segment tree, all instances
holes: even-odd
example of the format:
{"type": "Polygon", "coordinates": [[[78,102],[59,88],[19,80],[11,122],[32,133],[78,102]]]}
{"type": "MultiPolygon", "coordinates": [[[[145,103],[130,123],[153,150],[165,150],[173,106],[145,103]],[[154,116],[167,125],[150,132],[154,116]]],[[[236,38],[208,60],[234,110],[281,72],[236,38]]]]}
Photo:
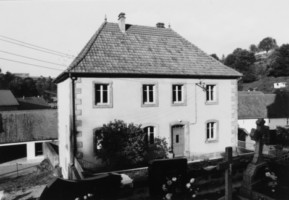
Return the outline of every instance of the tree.
{"type": "Polygon", "coordinates": [[[140,125],[128,124],[121,120],[116,120],[113,122],[109,122],[108,124],[104,124],[95,134],[95,148],[96,156],[102,160],[106,165],[110,169],[122,169],[130,167],[143,166],[148,162],[148,159],[152,159],[157,157],[162,158],[166,157],[167,147],[163,140],[156,140],[156,144],[151,146],[147,143],[146,139],[146,135],[140,125]],[[152,147],[155,150],[153,155],[151,152],[152,147]]]}
{"type": "Polygon", "coordinates": [[[220,61],[220,60],[216,54],[211,54],[210,56],[214,58],[219,61],[220,61]]]}
{"type": "Polygon", "coordinates": [[[289,44],[284,44],[274,52],[271,57],[270,63],[268,64],[269,70],[269,75],[272,76],[278,77],[279,76],[289,76],[289,44]]]}
{"type": "Polygon", "coordinates": [[[250,52],[254,53],[258,52],[258,48],[255,44],[251,44],[249,48],[250,52]]]}
{"type": "Polygon", "coordinates": [[[256,60],[254,55],[255,54],[244,49],[238,48],[234,50],[232,54],[229,54],[225,60],[224,64],[237,70],[242,73],[243,73],[243,81],[246,82],[251,82],[255,80],[256,80],[256,76],[255,71],[254,64],[256,60]]]}
{"type": "Polygon", "coordinates": [[[260,42],[258,46],[259,49],[267,52],[268,54],[268,51],[277,47],[277,43],[276,40],[270,37],[267,37],[262,40],[260,42]]]}

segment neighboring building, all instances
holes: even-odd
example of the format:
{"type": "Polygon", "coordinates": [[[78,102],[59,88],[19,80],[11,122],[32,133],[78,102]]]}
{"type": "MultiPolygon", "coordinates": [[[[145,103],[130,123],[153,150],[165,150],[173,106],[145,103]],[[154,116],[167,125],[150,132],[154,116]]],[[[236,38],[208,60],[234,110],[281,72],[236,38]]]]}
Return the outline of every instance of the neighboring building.
{"type": "Polygon", "coordinates": [[[17,110],[18,108],[19,104],[14,96],[10,90],[0,90],[0,111],[11,110],[17,110]]]}
{"type": "Polygon", "coordinates": [[[125,17],[122,12],[119,16],[119,23],[104,22],[66,71],[59,75],[55,81],[58,85],[59,141],[60,164],[64,178],[69,178],[69,166],[74,166],[74,157],[92,162],[97,162],[94,152],[94,132],[104,124],[117,119],[123,120],[128,123],[141,124],[144,129],[150,137],[165,137],[171,147],[175,157],[185,156],[191,159],[200,159],[216,157],[228,146],[236,147],[237,137],[237,80],[241,74],[217,61],[189,42],[170,28],[165,28],[163,23],[158,23],[157,27],[153,27],[125,24],[125,17]]]}
{"type": "MultiPolygon", "coordinates": [[[[238,122],[239,128],[244,130],[245,132],[250,133],[252,128],[256,128],[256,120],[263,117],[266,123],[265,126],[269,126],[270,130],[276,130],[276,126],[289,126],[289,93],[285,92],[273,94],[265,94],[261,92],[242,92],[244,91],[238,93],[238,122]]],[[[249,137],[246,139],[248,143],[252,142],[249,137]]]]}
{"type": "Polygon", "coordinates": [[[278,83],[274,83],[274,89],[278,89],[285,88],[287,83],[285,82],[276,82],[278,83]]]}
{"type": "Polygon", "coordinates": [[[13,111],[0,111],[0,164],[4,162],[20,158],[27,157],[28,160],[36,158],[38,156],[43,156],[43,144],[47,142],[54,141],[58,141],[57,126],[57,111],[50,109],[48,110],[31,110],[19,111],[21,110],[13,111]]]}
{"type": "Polygon", "coordinates": [[[17,99],[19,103],[19,110],[31,110],[44,109],[48,109],[52,107],[41,97],[23,97],[21,98],[17,98],[17,99]]]}

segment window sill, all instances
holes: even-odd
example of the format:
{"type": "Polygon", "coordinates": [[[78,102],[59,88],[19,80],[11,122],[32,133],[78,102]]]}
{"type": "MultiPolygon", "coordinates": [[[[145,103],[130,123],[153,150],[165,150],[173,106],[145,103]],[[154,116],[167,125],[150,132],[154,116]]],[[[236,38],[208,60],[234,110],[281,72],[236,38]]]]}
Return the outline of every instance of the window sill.
{"type": "Polygon", "coordinates": [[[186,106],[186,103],[184,102],[174,102],[173,101],[172,106],[186,106]]]}
{"type": "Polygon", "coordinates": [[[205,104],[208,105],[217,105],[218,103],[218,101],[206,101],[205,104]]]}
{"type": "Polygon", "coordinates": [[[219,141],[216,139],[209,139],[211,140],[207,139],[205,143],[217,143],[219,141]]]}
{"type": "Polygon", "coordinates": [[[144,103],[143,102],[142,107],[158,107],[158,104],[156,103],[144,103]]]}
{"type": "Polygon", "coordinates": [[[112,104],[101,104],[97,105],[93,105],[93,108],[112,108],[113,107],[112,104]]]}

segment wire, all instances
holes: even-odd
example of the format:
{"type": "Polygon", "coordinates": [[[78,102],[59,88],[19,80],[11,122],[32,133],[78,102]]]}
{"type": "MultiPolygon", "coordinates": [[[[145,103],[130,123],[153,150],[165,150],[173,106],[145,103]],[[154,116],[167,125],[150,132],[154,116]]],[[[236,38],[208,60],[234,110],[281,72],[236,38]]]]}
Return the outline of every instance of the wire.
{"type": "Polygon", "coordinates": [[[72,58],[76,57],[76,56],[65,53],[58,51],[57,51],[43,47],[36,45],[30,43],[24,42],[20,40],[13,39],[13,38],[2,35],[0,35],[0,37],[1,37],[14,41],[28,45],[33,46],[37,48],[43,49],[49,51],[56,53],[61,54],[68,57],[74,57],[72,58]]]}
{"type": "Polygon", "coordinates": [[[46,63],[51,64],[62,66],[67,67],[66,65],[52,62],[44,60],[34,58],[21,55],[5,51],[1,50],[0,51],[0,52],[16,56],[22,57],[28,59],[34,60],[46,63]]]}
{"type": "Polygon", "coordinates": [[[50,69],[54,70],[63,71],[63,70],[56,68],[48,67],[40,65],[33,64],[20,61],[13,60],[0,57],[1,60],[4,60],[17,63],[29,65],[42,68],[50,69]]]}
{"type": "Polygon", "coordinates": [[[28,48],[39,51],[50,54],[59,56],[71,58],[75,58],[76,57],[68,54],[60,53],[59,53],[55,51],[55,52],[52,50],[47,50],[44,48],[36,47],[38,46],[32,47],[35,45],[26,45],[23,41],[22,43],[24,44],[19,44],[19,43],[3,39],[0,38],[0,40],[5,42],[17,45],[28,48]]]}

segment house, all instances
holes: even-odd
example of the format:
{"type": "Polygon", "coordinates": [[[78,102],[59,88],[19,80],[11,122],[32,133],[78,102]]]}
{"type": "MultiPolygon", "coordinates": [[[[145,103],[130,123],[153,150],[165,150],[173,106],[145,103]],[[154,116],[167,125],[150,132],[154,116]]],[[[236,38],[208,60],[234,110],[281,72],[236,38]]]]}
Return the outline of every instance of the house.
{"type": "MultiPolygon", "coordinates": [[[[261,92],[249,92],[239,91],[238,94],[238,127],[248,134],[250,133],[252,128],[256,128],[256,120],[260,118],[264,118],[266,127],[268,125],[270,130],[276,130],[277,126],[289,126],[289,92],[281,92],[274,94],[265,94],[261,92]]],[[[246,139],[247,143],[252,143],[249,137],[246,139]]],[[[250,144],[249,150],[253,148],[250,144]]]]}
{"type": "Polygon", "coordinates": [[[274,89],[278,89],[285,88],[287,83],[285,82],[275,82],[274,85],[274,89]]]}
{"type": "Polygon", "coordinates": [[[58,139],[57,130],[57,114],[56,110],[46,110],[51,108],[44,99],[36,97],[26,97],[16,99],[10,90],[0,90],[0,164],[4,162],[26,157],[29,160],[34,159],[40,156],[43,156],[44,150],[43,148],[46,143],[50,141],[55,141],[58,139]]]}
{"type": "Polygon", "coordinates": [[[19,104],[14,96],[10,90],[0,90],[0,111],[11,110],[17,110],[18,108],[19,104]]]}
{"type": "Polygon", "coordinates": [[[223,152],[226,146],[236,147],[237,121],[237,80],[241,74],[217,61],[209,56],[170,28],[166,28],[162,22],[153,27],[125,24],[125,13],[120,13],[118,23],[104,22],[92,37],[69,67],[54,80],[58,85],[59,139],[60,165],[65,178],[69,177],[69,166],[74,166],[75,158],[91,162],[97,163],[94,153],[94,132],[104,124],[117,119],[123,120],[128,123],[141,124],[147,134],[151,137],[165,137],[173,152],[174,157],[185,156],[193,160],[217,157],[223,152]]]}
{"type": "Polygon", "coordinates": [[[0,164],[4,162],[26,157],[28,161],[29,160],[34,159],[40,156],[44,157],[43,156],[44,152],[43,147],[47,142],[56,141],[58,140],[57,129],[57,111],[52,109],[43,109],[41,110],[20,110],[4,111],[0,111],[0,164]]]}

